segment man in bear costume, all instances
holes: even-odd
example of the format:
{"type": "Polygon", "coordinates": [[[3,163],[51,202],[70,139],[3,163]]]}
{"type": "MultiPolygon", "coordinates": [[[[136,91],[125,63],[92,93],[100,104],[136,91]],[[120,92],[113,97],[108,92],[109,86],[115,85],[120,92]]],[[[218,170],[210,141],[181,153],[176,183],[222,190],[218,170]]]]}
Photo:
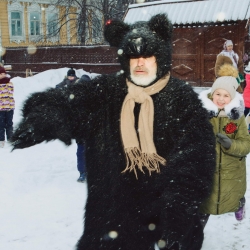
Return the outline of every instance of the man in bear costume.
{"type": "Polygon", "coordinates": [[[84,232],[77,245],[77,250],[153,250],[156,244],[162,249],[201,250],[203,239],[203,232],[199,217],[199,205],[209,195],[215,164],[215,141],[211,125],[206,112],[193,89],[185,82],[170,76],[171,60],[171,43],[172,25],[165,14],[154,15],[148,22],[140,22],[130,25],[118,20],[108,21],[105,28],[105,37],[111,46],[116,46],[122,69],[119,73],[111,75],[101,75],[88,82],[73,85],[63,90],[54,89],[32,94],[26,101],[23,108],[23,118],[12,138],[14,149],[29,147],[42,142],[58,139],[69,145],[72,139],[83,138],[86,142],[87,179],[88,195],[86,205],[84,232]]]}

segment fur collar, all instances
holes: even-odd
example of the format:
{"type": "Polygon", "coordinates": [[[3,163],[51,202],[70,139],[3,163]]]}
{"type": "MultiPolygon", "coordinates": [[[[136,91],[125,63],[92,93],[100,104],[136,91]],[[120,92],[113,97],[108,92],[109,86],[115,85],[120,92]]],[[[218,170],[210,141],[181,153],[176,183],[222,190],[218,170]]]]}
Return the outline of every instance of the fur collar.
{"type": "MultiPolygon", "coordinates": [[[[225,110],[225,115],[230,119],[235,120],[239,119],[243,114],[244,116],[244,101],[242,95],[237,92],[236,93],[235,97],[229,104],[225,105],[224,112],[225,110]]],[[[218,108],[212,101],[209,97],[208,97],[211,92],[211,87],[210,89],[203,91],[199,94],[199,98],[202,102],[204,108],[208,110],[209,116],[210,118],[215,117],[216,117],[222,112],[218,108]]]]}

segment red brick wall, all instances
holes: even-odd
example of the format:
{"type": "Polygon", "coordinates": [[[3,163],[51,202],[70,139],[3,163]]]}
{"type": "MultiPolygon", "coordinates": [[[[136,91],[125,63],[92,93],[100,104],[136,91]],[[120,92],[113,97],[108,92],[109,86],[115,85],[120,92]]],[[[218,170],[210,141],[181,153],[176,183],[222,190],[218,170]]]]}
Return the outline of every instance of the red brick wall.
{"type": "Polygon", "coordinates": [[[37,47],[35,54],[28,54],[27,47],[11,48],[6,48],[6,52],[3,58],[5,65],[12,65],[11,76],[13,77],[18,76],[22,77],[26,75],[26,69],[29,68],[35,74],[47,70],[52,69],[56,69],[64,67],[73,67],[77,69],[82,69],[86,71],[95,73],[106,74],[116,72],[120,70],[120,66],[116,54],[116,49],[108,46],[62,46],[60,47],[37,47]]]}

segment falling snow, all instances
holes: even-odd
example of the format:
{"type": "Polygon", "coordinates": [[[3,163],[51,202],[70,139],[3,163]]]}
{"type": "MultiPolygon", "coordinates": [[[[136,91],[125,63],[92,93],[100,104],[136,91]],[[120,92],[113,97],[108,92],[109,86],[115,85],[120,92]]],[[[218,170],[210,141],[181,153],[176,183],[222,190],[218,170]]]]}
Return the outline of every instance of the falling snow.
{"type": "MultiPolygon", "coordinates": [[[[77,241],[82,234],[83,228],[83,215],[87,194],[87,189],[86,184],[75,182],[78,177],[78,172],[76,166],[76,145],[74,140],[71,146],[67,147],[57,140],[49,143],[43,143],[26,149],[11,151],[11,146],[7,144],[3,149],[0,149],[1,162],[0,173],[0,195],[1,199],[0,212],[0,219],[1,223],[0,232],[0,249],[13,250],[28,250],[32,249],[37,250],[73,250],[77,241]]],[[[205,238],[202,250],[236,250],[249,249],[250,243],[250,185],[249,185],[246,195],[246,218],[241,222],[237,222],[233,213],[217,216],[211,216],[205,229],[205,238]]],[[[56,70],[49,70],[28,78],[16,77],[12,80],[14,84],[15,90],[14,96],[16,101],[16,108],[14,118],[14,125],[20,121],[20,111],[23,102],[30,93],[47,89],[49,87],[53,87],[63,79],[67,72],[68,68],[63,68],[56,70]]],[[[107,236],[114,239],[120,235],[115,231],[107,232],[107,236]]],[[[247,161],[248,177],[248,184],[250,180],[250,159],[248,155],[247,161]]],[[[76,71],[77,76],[84,74],[90,74],[81,69],[76,71]]],[[[157,246],[162,247],[166,244],[163,241],[159,241],[157,246]]],[[[149,224],[149,230],[154,230],[155,224],[149,224]]],[[[156,245],[155,249],[159,249],[156,245]]]]}

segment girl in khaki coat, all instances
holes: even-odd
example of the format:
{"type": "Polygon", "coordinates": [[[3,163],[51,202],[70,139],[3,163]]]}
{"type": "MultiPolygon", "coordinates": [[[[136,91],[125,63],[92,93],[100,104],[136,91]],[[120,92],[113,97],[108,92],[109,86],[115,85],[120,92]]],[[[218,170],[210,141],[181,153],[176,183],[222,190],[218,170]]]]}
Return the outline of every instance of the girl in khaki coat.
{"type": "Polygon", "coordinates": [[[235,216],[237,220],[241,220],[244,218],[245,206],[245,200],[244,196],[246,191],[246,156],[250,151],[250,138],[245,120],[244,111],[244,104],[242,96],[236,91],[238,84],[234,76],[223,76],[216,79],[211,89],[201,92],[199,96],[203,103],[203,106],[208,110],[210,118],[217,141],[216,146],[216,169],[214,175],[213,185],[210,196],[201,205],[200,210],[203,224],[205,225],[210,214],[217,215],[230,212],[235,212],[235,216]]]}

